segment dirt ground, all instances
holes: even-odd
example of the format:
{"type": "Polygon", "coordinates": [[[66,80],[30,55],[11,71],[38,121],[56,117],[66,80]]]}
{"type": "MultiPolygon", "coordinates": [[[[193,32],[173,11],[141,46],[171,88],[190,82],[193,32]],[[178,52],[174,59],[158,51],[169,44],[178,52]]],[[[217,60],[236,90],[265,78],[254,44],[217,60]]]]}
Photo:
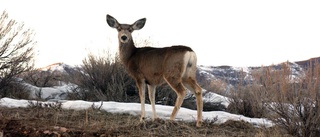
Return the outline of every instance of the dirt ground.
{"type": "Polygon", "coordinates": [[[188,122],[164,120],[159,119],[155,121],[147,120],[145,122],[141,123],[138,116],[134,116],[127,114],[113,114],[93,109],[77,111],[78,110],[65,110],[58,108],[31,107],[27,108],[0,108],[0,137],[41,137],[45,136],[50,137],[106,137],[143,136],[203,136],[217,136],[221,137],[228,136],[285,136],[274,128],[269,129],[263,128],[257,128],[248,123],[240,121],[228,121],[223,124],[215,124],[214,121],[204,121],[202,127],[200,128],[195,127],[195,122],[188,122]]]}

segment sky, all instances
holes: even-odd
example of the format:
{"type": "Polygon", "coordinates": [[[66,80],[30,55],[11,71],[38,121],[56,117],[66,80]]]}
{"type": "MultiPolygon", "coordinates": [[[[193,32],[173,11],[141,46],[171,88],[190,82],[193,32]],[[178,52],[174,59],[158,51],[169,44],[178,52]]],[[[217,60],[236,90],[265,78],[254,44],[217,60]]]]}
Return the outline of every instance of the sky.
{"type": "Polygon", "coordinates": [[[133,32],[133,36],[140,46],[148,46],[163,47],[175,45],[183,45],[190,46],[196,53],[198,57],[198,65],[211,65],[215,66],[226,65],[243,67],[248,66],[256,66],[276,64],[287,61],[298,61],[320,56],[320,1],[316,0],[301,1],[295,0],[270,0],[266,1],[252,0],[205,1],[187,0],[164,1],[133,0],[99,0],[95,1],[83,0],[70,0],[66,1],[58,0],[52,1],[30,0],[0,0],[0,11],[6,10],[11,18],[24,23],[28,27],[34,30],[36,34],[35,39],[38,43],[36,47],[36,67],[42,67],[59,61],[71,65],[80,65],[90,52],[99,56],[105,55],[107,51],[116,52],[118,47],[117,31],[109,27],[106,22],[106,14],[113,16],[121,23],[131,24],[141,18],[147,18],[147,22],[143,29],[133,32]]]}

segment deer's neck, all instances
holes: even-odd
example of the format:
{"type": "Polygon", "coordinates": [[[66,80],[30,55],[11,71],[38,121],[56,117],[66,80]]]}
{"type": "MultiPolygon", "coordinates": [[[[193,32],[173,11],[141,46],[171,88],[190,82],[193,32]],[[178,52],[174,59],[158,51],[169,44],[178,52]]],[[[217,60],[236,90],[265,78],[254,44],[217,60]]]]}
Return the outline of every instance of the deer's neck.
{"type": "Polygon", "coordinates": [[[125,64],[125,66],[128,62],[131,56],[136,52],[136,48],[134,44],[133,40],[130,40],[130,41],[126,43],[121,43],[119,40],[119,53],[121,62],[125,64]]]}

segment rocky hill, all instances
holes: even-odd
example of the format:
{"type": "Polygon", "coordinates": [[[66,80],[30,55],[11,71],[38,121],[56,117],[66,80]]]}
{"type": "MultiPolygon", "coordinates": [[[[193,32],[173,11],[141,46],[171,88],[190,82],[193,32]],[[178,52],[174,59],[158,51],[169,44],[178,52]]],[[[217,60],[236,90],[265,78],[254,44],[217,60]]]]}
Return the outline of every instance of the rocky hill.
{"type": "Polygon", "coordinates": [[[315,57],[317,58],[313,58],[306,60],[294,62],[297,64],[301,67],[304,68],[310,67],[311,64],[313,68],[315,64],[320,64],[320,57],[315,57]]]}
{"type": "Polygon", "coordinates": [[[292,62],[285,62],[268,66],[248,67],[243,67],[221,66],[198,66],[198,72],[197,70],[198,79],[199,83],[204,84],[205,84],[211,81],[223,81],[228,83],[229,84],[234,86],[240,82],[239,78],[243,77],[245,79],[244,83],[251,83],[253,79],[251,75],[253,71],[257,71],[261,70],[265,68],[269,68],[272,70],[279,70],[283,69],[284,66],[289,67],[291,71],[291,77],[294,78],[298,77],[304,74],[306,69],[311,67],[311,68],[320,63],[320,57],[316,57],[318,58],[312,58],[307,60],[292,62]]]}
{"type": "MultiPolygon", "coordinates": [[[[317,58],[312,58],[307,60],[291,62],[285,62],[278,64],[276,64],[269,66],[244,67],[222,66],[206,66],[200,65],[198,66],[197,75],[198,82],[203,85],[209,81],[213,81],[217,80],[224,81],[232,85],[235,85],[239,83],[239,77],[244,77],[246,83],[251,83],[252,79],[251,75],[252,71],[256,71],[260,70],[264,68],[270,68],[274,70],[281,70],[284,65],[288,66],[290,68],[292,77],[297,77],[303,74],[304,74],[305,69],[311,66],[314,67],[314,64],[320,63],[320,57],[315,57],[317,58]]],[[[64,72],[69,74],[73,74],[77,68],[63,63],[55,63],[48,66],[41,68],[41,70],[46,71],[59,71],[64,72]]]]}
{"type": "MultiPolygon", "coordinates": [[[[249,67],[243,67],[221,66],[198,66],[197,75],[197,79],[202,88],[204,92],[203,98],[206,108],[205,106],[204,110],[224,110],[228,105],[228,99],[225,97],[215,93],[219,93],[216,89],[211,89],[209,85],[218,83],[224,85],[220,92],[225,92],[235,87],[238,83],[244,84],[248,84],[252,83],[255,79],[253,78],[252,74],[256,72],[261,72],[267,68],[271,71],[275,71],[283,69],[283,67],[288,67],[290,70],[291,78],[296,78],[301,76],[305,74],[305,69],[312,64],[320,61],[320,58],[313,58],[308,60],[293,62],[286,62],[269,66],[249,67]]],[[[49,87],[40,89],[44,91],[48,88],[49,92],[57,91],[54,95],[48,94],[42,94],[42,96],[47,97],[43,99],[58,99],[68,91],[72,91],[69,86],[73,87],[77,87],[76,85],[63,81],[64,84],[57,86],[52,89],[49,87]]],[[[62,63],[56,63],[40,69],[41,71],[50,72],[56,72],[58,71],[71,76],[75,71],[79,71],[79,68],[73,67],[69,65],[62,63]]],[[[185,99],[185,103],[193,104],[191,103],[195,101],[193,94],[188,94],[185,99]]],[[[191,106],[192,108],[196,106],[191,106]]]]}

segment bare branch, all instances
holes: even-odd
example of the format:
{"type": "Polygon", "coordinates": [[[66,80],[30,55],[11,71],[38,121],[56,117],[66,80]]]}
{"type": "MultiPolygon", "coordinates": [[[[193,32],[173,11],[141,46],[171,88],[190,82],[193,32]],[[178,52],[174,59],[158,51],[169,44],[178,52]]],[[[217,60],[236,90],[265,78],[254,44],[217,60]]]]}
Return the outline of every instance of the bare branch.
{"type": "Polygon", "coordinates": [[[0,21],[1,26],[0,31],[0,94],[6,94],[5,87],[9,84],[14,80],[16,76],[25,72],[32,70],[34,63],[33,64],[34,58],[34,54],[33,50],[36,43],[33,40],[34,32],[29,29],[25,29],[24,23],[19,23],[12,19],[9,19],[8,13],[5,11],[1,14],[0,21]]]}

